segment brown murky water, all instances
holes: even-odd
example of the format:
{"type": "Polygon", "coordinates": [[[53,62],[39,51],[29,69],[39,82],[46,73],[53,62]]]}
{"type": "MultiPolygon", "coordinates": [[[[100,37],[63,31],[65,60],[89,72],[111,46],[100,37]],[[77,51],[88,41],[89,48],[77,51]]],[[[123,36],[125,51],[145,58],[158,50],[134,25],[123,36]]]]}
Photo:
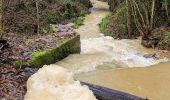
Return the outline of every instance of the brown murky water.
{"type": "Polygon", "coordinates": [[[88,73],[80,74],[75,77],[79,80],[80,80],[91,83],[96,84],[114,89],[130,93],[138,96],[150,98],[148,99],[153,100],[170,100],[170,74],[170,63],[162,63],[151,67],[145,68],[131,68],[115,70],[114,69],[110,70],[102,70],[88,73]]]}
{"type": "MultiPolygon", "coordinates": [[[[170,62],[161,63],[159,64],[153,65],[149,67],[139,68],[124,68],[116,66],[114,62],[114,61],[110,63],[105,63],[95,66],[100,66],[94,71],[87,72],[81,73],[76,75],[75,78],[79,80],[91,83],[96,84],[114,89],[127,92],[138,96],[145,97],[146,97],[152,100],[170,100],[170,62]],[[110,65],[114,63],[115,66],[110,65]]],[[[98,21],[101,20],[101,17],[105,16],[108,12],[107,11],[105,12],[100,12],[92,13],[92,17],[91,15],[86,16],[87,26],[86,24],[79,29],[79,32],[82,33],[81,36],[87,38],[91,38],[98,37],[99,32],[97,26],[95,26],[98,21]],[[94,22],[93,27],[90,26],[89,23],[93,23],[94,22]],[[96,19],[97,16],[100,16],[100,18],[96,19]],[[90,27],[90,30],[87,29],[90,27]],[[101,14],[102,16],[99,15],[101,14]],[[85,31],[82,30],[87,30],[85,31]]],[[[141,48],[137,50],[142,54],[149,53],[157,53],[161,55],[161,57],[166,57],[170,58],[170,53],[160,53],[160,51],[155,50],[151,49],[141,48]]],[[[94,64],[94,60],[87,61],[86,59],[81,59],[83,57],[78,56],[74,58],[79,58],[82,60],[80,61],[79,61],[75,64],[79,66],[79,62],[80,63],[84,65],[80,65],[81,66],[86,65],[81,62],[82,61],[86,63],[93,62],[94,64]]],[[[102,56],[93,55],[92,58],[98,60],[105,59],[107,58],[106,56],[100,57],[102,56]]],[[[97,7],[98,8],[100,8],[100,2],[93,1],[97,7]]],[[[132,46],[139,46],[136,44],[134,45],[133,43],[137,43],[139,44],[139,40],[137,40],[138,42],[132,42],[132,46]]],[[[108,9],[108,7],[106,4],[101,7],[105,6],[104,7],[104,9],[108,9]]],[[[72,59],[71,63],[72,62],[76,61],[76,59],[72,59]]],[[[63,64],[59,63],[63,66],[65,65],[63,64]]],[[[120,45],[118,46],[122,46],[124,45],[120,45]]],[[[121,66],[120,63],[119,66],[121,66]]]]}
{"type": "Polygon", "coordinates": [[[99,37],[100,35],[99,29],[98,25],[105,16],[109,13],[109,8],[108,10],[109,6],[108,7],[107,3],[104,3],[96,0],[91,0],[92,3],[94,7],[92,9],[91,7],[91,12],[93,12],[85,17],[84,25],[80,27],[80,28],[75,31],[79,33],[80,33],[82,39],[83,38],[90,38],[99,37]]]}
{"type": "Polygon", "coordinates": [[[76,30],[76,32],[80,33],[81,37],[81,54],[77,54],[71,55],[61,61],[55,64],[61,66],[76,74],[75,75],[75,79],[103,86],[137,95],[137,96],[146,97],[152,100],[170,100],[170,63],[168,61],[170,57],[170,53],[161,53],[161,51],[151,49],[147,49],[140,45],[140,39],[132,40],[126,40],[128,39],[120,40],[115,40],[111,37],[106,37],[100,34],[99,30],[98,25],[101,21],[109,12],[109,7],[106,3],[99,1],[95,0],[91,0],[93,3],[94,7],[91,9],[92,13],[86,16],[85,21],[83,26],[76,30]],[[145,57],[145,55],[154,54],[161,55],[156,58],[152,57],[145,57]]]}

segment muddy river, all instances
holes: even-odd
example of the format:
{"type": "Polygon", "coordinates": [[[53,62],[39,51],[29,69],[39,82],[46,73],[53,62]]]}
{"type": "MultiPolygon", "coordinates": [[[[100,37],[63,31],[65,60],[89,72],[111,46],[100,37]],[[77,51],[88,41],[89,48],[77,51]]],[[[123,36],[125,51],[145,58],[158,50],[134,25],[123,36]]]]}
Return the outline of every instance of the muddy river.
{"type": "Polygon", "coordinates": [[[170,53],[162,51],[150,49],[144,48],[146,47],[141,46],[140,42],[140,38],[133,40],[124,39],[120,40],[116,40],[108,36],[104,36],[100,33],[98,25],[102,20],[105,16],[109,14],[109,7],[107,3],[95,0],[91,0],[93,4],[93,8],[91,8],[91,14],[87,15],[85,19],[84,25],[74,31],[80,34],[81,38],[81,54],[74,54],[69,56],[61,61],[57,62],[56,65],[61,66],[65,68],[74,73],[74,79],[95,84],[126,92],[135,95],[150,99],[151,100],[170,100],[170,60],[170,53]]]}
{"type": "Polygon", "coordinates": [[[94,7],[91,9],[92,13],[86,16],[85,20],[85,24],[76,30],[81,36],[81,54],[71,55],[65,59],[56,64],[66,68],[75,73],[76,73],[75,78],[79,80],[95,84],[126,92],[139,96],[146,98],[146,97],[152,100],[170,100],[170,63],[168,61],[170,57],[170,53],[163,53],[161,51],[150,49],[145,48],[140,45],[140,39],[132,40],[114,40],[113,38],[104,36],[99,32],[98,25],[101,21],[109,12],[108,8],[109,8],[107,4],[96,0],[92,0],[94,7]],[[144,56],[150,54],[156,54],[159,58],[148,57],[144,56]]]}

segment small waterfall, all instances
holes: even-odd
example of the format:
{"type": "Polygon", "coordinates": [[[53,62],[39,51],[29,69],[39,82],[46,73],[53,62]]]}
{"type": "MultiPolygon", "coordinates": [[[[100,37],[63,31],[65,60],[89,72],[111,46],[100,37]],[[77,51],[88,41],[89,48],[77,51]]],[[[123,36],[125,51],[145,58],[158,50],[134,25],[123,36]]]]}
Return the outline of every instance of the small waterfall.
{"type": "Polygon", "coordinates": [[[103,53],[106,55],[110,55],[107,57],[111,57],[105,62],[112,62],[113,65],[115,61],[123,64],[127,67],[145,67],[157,64],[161,62],[165,62],[169,60],[165,58],[160,58],[158,54],[156,59],[156,57],[146,57],[144,56],[150,53],[148,51],[144,52],[141,50],[147,49],[140,45],[140,39],[132,40],[124,39],[120,40],[116,40],[111,37],[107,36],[103,36],[96,38],[82,39],[81,42],[82,46],[81,44],[81,54],[87,54],[91,53],[92,54],[98,52],[103,53]]]}
{"type": "Polygon", "coordinates": [[[141,67],[145,67],[157,64],[161,62],[165,62],[169,60],[165,58],[162,58],[157,55],[157,57],[145,57],[145,55],[153,54],[154,51],[156,53],[156,49],[155,51],[152,50],[151,52],[140,44],[140,39],[132,40],[125,39],[121,40],[116,40],[111,37],[107,36],[104,36],[100,33],[98,25],[101,21],[109,12],[109,7],[107,3],[95,0],[92,0],[93,6],[91,13],[85,17],[84,25],[77,29],[75,31],[80,34],[81,38],[81,54],[70,55],[70,56],[61,61],[56,63],[58,65],[62,66],[71,71],[74,73],[80,73],[98,70],[99,69],[112,68],[110,69],[121,68],[126,68],[141,67]],[[101,10],[101,9],[105,9],[106,10],[101,10]]]}
{"type": "MultiPolygon", "coordinates": [[[[116,40],[108,36],[104,36],[99,32],[98,25],[101,21],[109,12],[107,3],[95,0],[91,0],[94,6],[91,13],[85,17],[85,21],[83,26],[76,30],[77,33],[80,33],[81,39],[81,54],[74,54],[69,56],[61,61],[57,62],[53,67],[47,66],[43,67],[39,72],[32,76],[29,80],[28,88],[34,96],[34,92],[40,95],[44,95],[48,97],[48,94],[54,96],[54,94],[59,92],[55,86],[54,81],[59,82],[65,80],[57,80],[60,79],[67,79],[69,78],[64,76],[60,77],[62,75],[66,75],[59,72],[58,68],[63,67],[68,70],[72,73],[74,73],[76,78],[83,81],[95,83],[101,83],[101,85],[112,88],[114,86],[121,90],[125,89],[128,93],[133,88],[138,89],[131,92],[135,93],[139,90],[147,90],[151,85],[146,82],[151,80],[148,76],[151,76],[159,82],[160,79],[166,80],[161,75],[159,76],[155,76],[157,73],[157,69],[150,70],[148,73],[145,73],[145,69],[141,70],[137,70],[130,72],[126,68],[127,72],[125,74],[124,70],[121,74],[120,72],[115,73],[116,69],[123,68],[146,67],[157,64],[163,62],[169,61],[169,59],[161,57],[157,55],[158,51],[144,48],[140,43],[140,39],[131,40],[125,39],[120,40],[116,40]],[[46,85],[45,89],[49,90],[43,93],[37,90],[37,86],[38,87],[42,85],[46,85]],[[48,79],[42,82],[37,81],[40,79],[43,80],[48,79]],[[156,56],[146,56],[146,55],[154,54],[156,56]],[[139,84],[148,88],[141,88],[139,84]],[[100,8],[108,9],[100,11],[100,8]],[[34,85],[32,81],[39,84],[34,85]],[[131,88],[126,90],[126,89],[127,86],[131,88]],[[141,77],[140,81],[137,77],[141,77]],[[136,77],[134,77],[135,75],[140,75],[136,77]],[[126,76],[130,74],[130,77],[126,76]],[[140,84],[144,82],[144,85],[140,84]],[[116,84],[115,80],[118,82],[116,84]],[[143,81],[141,83],[141,80],[145,80],[143,81]],[[56,91],[53,91],[53,87],[54,89],[56,91]],[[147,74],[146,76],[143,74],[147,74]],[[124,83],[126,83],[125,85],[124,87],[124,83]]],[[[86,94],[89,94],[91,99],[80,99],[83,100],[95,100],[91,92],[85,87],[81,87],[79,83],[74,82],[72,78],[71,79],[74,84],[70,85],[71,89],[67,91],[68,84],[61,87],[59,87],[61,94],[57,94],[63,97],[64,95],[63,91],[71,93],[71,91],[79,91],[79,89],[87,90],[86,94]],[[73,88],[76,87],[76,89],[73,88]]],[[[168,70],[163,70],[163,73],[167,74],[165,78],[169,79],[169,72],[164,72],[168,70]]],[[[150,93],[154,93],[154,85],[150,93]]],[[[159,94],[155,93],[157,94],[151,95],[151,97],[157,96],[159,94]]],[[[155,81],[152,80],[152,83],[155,84],[155,81]]],[[[170,83],[166,82],[168,84],[160,86],[165,86],[170,83]]],[[[138,91],[137,94],[141,94],[138,91]]],[[[68,98],[63,100],[69,100],[68,98]]],[[[164,93],[169,93],[168,91],[164,93]]],[[[169,97],[169,94],[166,96],[169,97]]],[[[163,82],[159,83],[163,84],[163,82]]],[[[164,65],[167,66],[168,64],[164,65]]],[[[159,88],[156,89],[159,90],[159,88]]],[[[144,95],[139,95],[142,96],[144,95]]]]}

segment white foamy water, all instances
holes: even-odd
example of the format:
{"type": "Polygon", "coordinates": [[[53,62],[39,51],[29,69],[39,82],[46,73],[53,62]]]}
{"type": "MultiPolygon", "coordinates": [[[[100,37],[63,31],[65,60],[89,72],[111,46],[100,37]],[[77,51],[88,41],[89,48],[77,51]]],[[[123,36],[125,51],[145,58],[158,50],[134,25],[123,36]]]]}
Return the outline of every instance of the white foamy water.
{"type": "Polygon", "coordinates": [[[69,70],[74,73],[78,74],[79,73],[84,73],[88,72],[107,68],[108,69],[125,68],[142,67],[146,67],[157,64],[159,63],[168,61],[168,59],[159,57],[159,55],[158,55],[155,57],[145,57],[145,55],[151,54],[154,52],[152,51],[150,52],[140,44],[140,39],[132,40],[125,39],[121,40],[116,40],[111,37],[100,36],[100,37],[84,39],[81,39],[81,54],[74,54],[69,56],[61,61],[60,61],[55,64],[63,67],[69,70]]]}
{"type": "Polygon", "coordinates": [[[109,68],[124,68],[131,67],[129,68],[136,67],[145,67],[157,64],[161,62],[163,62],[167,61],[167,59],[161,58],[158,57],[158,59],[152,58],[145,58],[144,55],[147,54],[151,54],[154,52],[150,52],[145,48],[141,46],[139,39],[133,40],[124,39],[122,40],[116,40],[111,37],[107,36],[104,36],[100,33],[98,25],[101,21],[109,12],[109,6],[105,3],[100,1],[94,0],[92,0],[94,6],[93,6],[91,14],[87,15],[85,18],[84,25],[77,29],[75,31],[80,34],[81,38],[81,54],[77,54],[71,55],[63,60],[56,63],[56,64],[61,66],[73,72],[74,73],[84,73],[97,70],[100,65],[100,69],[104,69],[101,67],[105,67],[109,66],[109,68]]]}
{"type": "Polygon", "coordinates": [[[106,55],[111,55],[107,57],[110,57],[108,61],[104,61],[107,62],[113,62],[114,64],[114,61],[121,63],[128,67],[145,67],[157,64],[161,62],[165,62],[169,60],[165,58],[157,58],[157,59],[152,57],[148,58],[145,58],[144,56],[145,54],[149,54],[149,52],[142,52],[141,54],[141,50],[146,49],[142,46],[141,45],[139,40],[130,40],[126,39],[120,40],[116,40],[111,37],[107,36],[108,37],[102,36],[97,38],[82,39],[81,42],[81,54],[89,54],[99,52],[104,53],[106,55]]]}
{"type": "Polygon", "coordinates": [[[45,66],[42,68],[35,74],[30,77],[27,83],[27,92],[24,100],[97,100],[93,94],[89,89],[87,86],[82,86],[79,81],[74,81],[72,73],[61,67],[56,65],[48,65],[50,66],[45,66]]]}

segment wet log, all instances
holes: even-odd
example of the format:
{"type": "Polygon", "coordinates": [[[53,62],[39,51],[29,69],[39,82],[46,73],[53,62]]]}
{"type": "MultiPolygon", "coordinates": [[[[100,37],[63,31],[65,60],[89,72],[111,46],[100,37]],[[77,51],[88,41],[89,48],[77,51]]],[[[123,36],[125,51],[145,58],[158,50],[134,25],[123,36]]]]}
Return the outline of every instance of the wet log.
{"type": "Polygon", "coordinates": [[[103,87],[96,85],[91,84],[83,82],[80,83],[83,85],[87,85],[88,86],[90,90],[92,90],[94,94],[98,100],[149,100],[147,99],[146,99],[139,97],[126,93],[111,89],[104,87],[103,87]]]}

